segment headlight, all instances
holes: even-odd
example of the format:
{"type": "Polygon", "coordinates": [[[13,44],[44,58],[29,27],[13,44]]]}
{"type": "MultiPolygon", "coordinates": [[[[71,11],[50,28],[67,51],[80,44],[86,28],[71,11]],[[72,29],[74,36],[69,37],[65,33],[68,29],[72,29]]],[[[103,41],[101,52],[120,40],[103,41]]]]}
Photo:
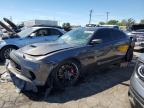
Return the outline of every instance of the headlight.
{"type": "Polygon", "coordinates": [[[142,63],[138,68],[138,70],[137,71],[139,76],[143,78],[144,78],[144,65],[142,63]]]}
{"type": "Polygon", "coordinates": [[[5,45],[7,43],[5,41],[1,40],[0,43],[1,45],[5,45]]]}
{"type": "Polygon", "coordinates": [[[143,63],[139,61],[136,66],[136,70],[137,74],[140,79],[144,80],[144,63],[143,63]]]}
{"type": "Polygon", "coordinates": [[[32,56],[24,54],[23,57],[24,58],[31,61],[40,61],[46,56],[32,56]]]}

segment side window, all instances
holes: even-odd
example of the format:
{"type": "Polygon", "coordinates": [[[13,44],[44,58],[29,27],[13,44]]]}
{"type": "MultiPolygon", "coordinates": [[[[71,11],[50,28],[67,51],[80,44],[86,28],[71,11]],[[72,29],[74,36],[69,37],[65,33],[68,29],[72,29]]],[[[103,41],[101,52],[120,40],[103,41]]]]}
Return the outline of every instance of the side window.
{"type": "Polygon", "coordinates": [[[50,35],[50,31],[49,31],[46,29],[40,29],[31,34],[31,36],[46,36],[50,35]]]}
{"type": "Polygon", "coordinates": [[[94,36],[94,39],[102,39],[103,42],[109,42],[111,40],[110,33],[110,29],[100,29],[97,31],[96,32],[94,36]]]}
{"type": "Polygon", "coordinates": [[[50,34],[53,35],[57,35],[61,36],[62,34],[59,30],[55,29],[50,29],[50,34]]]}
{"type": "Polygon", "coordinates": [[[111,32],[111,38],[113,38],[113,40],[118,40],[126,37],[125,33],[123,33],[123,32],[116,29],[112,29],[111,32]]]}

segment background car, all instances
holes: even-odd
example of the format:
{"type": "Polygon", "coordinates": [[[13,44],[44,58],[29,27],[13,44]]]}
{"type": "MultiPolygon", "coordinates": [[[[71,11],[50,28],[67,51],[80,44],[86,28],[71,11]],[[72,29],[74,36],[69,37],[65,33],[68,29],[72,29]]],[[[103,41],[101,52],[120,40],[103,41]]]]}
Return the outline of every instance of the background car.
{"type": "Polygon", "coordinates": [[[58,27],[44,26],[40,26],[30,27],[25,29],[18,33],[13,32],[13,30],[12,30],[1,22],[2,26],[8,31],[9,35],[7,36],[1,37],[0,42],[0,59],[3,61],[7,58],[9,57],[9,53],[14,49],[17,49],[29,44],[40,42],[51,41],[55,40],[60,36],[64,34],[65,32],[64,30],[58,27]]]}
{"type": "Polygon", "coordinates": [[[144,24],[141,24],[137,25],[133,25],[131,28],[132,31],[128,33],[127,34],[135,40],[135,46],[134,50],[136,51],[140,51],[140,50],[144,49],[144,24]]]}
{"type": "Polygon", "coordinates": [[[98,25],[99,27],[103,27],[112,28],[119,29],[119,26],[115,25],[98,25]]]}
{"type": "Polygon", "coordinates": [[[60,88],[73,85],[77,82],[82,72],[79,71],[90,65],[96,63],[96,68],[102,65],[107,64],[119,64],[123,61],[129,61],[132,59],[133,51],[133,46],[130,44],[128,36],[120,30],[111,28],[99,28],[101,27],[95,28],[96,27],[92,28],[80,28],[72,30],[59,38],[57,41],[49,43],[39,43],[26,46],[16,51],[12,51],[10,55],[10,60],[7,60],[6,67],[12,76],[13,82],[14,80],[15,86],[19,82],[23,82],[23,81],[31,85],[36,86],[43,86],[49,84],[53,79],[54,86],[60,88]],[[18,79],[18,82],[17,81],[16,79],[18,79]]]}

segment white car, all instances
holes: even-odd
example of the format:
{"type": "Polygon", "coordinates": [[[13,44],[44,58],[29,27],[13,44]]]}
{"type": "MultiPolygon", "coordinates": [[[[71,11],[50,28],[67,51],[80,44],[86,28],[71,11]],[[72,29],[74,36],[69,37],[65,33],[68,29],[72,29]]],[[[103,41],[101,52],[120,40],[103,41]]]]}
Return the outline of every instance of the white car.
{"type": "Polygon", "coordinates": [[[9,58],[9,56],[10,52],[14,49],[18,49],[26,45],[27,45],[40,42],[46,42],[53,41],[59,38],[59,36],[63,35],[65,32],[64,30],[58,27],[45,27],[41,26],[37,27],[30,27],[25,29],[18,33],[11,33],[13,31],[9,29],[11,28],[6,27],[6,24],[5,26],[2,26],[6,28],[4,29],[7,29],[8,33],[9,33],[11,34],[9,36],[3,37],[1,35],[0,40],[0,60],[5,61],[5,59],[9,58]]]}

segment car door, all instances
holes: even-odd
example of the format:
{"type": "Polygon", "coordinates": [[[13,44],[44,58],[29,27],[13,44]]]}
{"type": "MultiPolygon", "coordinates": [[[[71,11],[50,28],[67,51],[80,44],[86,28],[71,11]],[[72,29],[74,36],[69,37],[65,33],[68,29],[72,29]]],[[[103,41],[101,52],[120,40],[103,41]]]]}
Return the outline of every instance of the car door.
{"type": "Polygon", "coordinates": [[[93,39],[100,39],[103,41],[99,44],[97,44],[92,48],[94,56],[95,56],[95,59],[97,63],[98,64],[100,65],[111,61],[112,57],[114,56],[113,52],[114,48],[113,50],[113,45],[111,40],[112,40],[110,35],[111,29],[107,28],[105,28],[97,30],[95,34],[94,35],[93,39]]]}
{"type": "Polygon", "coordinates": [[[125,56],[129,46],[129,39],[127,35],[126,37],[126,34],[119,30],[113,29],[111,31],[111,35],[110,33],[112,40],[113,38],[112,43],[113,41],[112,45],[113,43],[113,50],[114,48],[113,52],[114,56],[112,56],[116,59],[119,59],[125,56]]]}
{"type": "Polygon", "coordinates": [[[48,34],[45,36],[45,40],[48,41],[54,41],[58,39],[59,37],[60,36],[64,34],[62,33],[57,29],[53,28],[47,28],[47,30],[48,34]]]}

